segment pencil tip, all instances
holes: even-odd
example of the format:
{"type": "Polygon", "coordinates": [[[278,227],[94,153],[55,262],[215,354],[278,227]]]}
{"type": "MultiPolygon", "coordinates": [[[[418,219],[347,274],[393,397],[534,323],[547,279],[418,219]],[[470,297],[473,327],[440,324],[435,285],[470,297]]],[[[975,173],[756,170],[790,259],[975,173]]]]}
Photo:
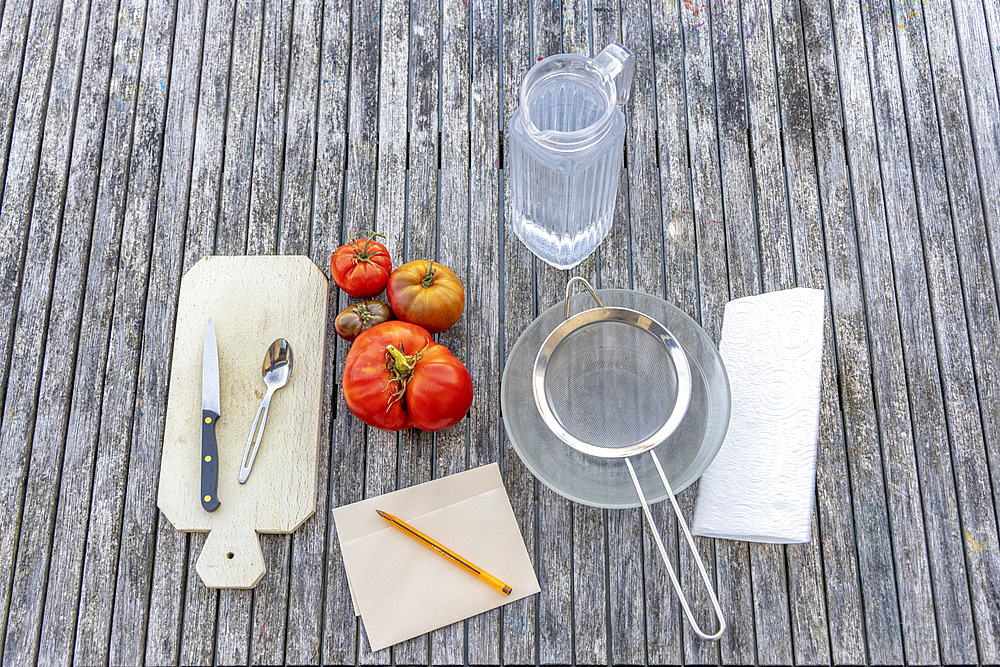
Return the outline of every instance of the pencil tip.
{"type": "Polygon", "coordinates": [[[375,510],[380,517],[385,518],[386,518],[386,513],[381,510],[377,509],[375,510]]]}

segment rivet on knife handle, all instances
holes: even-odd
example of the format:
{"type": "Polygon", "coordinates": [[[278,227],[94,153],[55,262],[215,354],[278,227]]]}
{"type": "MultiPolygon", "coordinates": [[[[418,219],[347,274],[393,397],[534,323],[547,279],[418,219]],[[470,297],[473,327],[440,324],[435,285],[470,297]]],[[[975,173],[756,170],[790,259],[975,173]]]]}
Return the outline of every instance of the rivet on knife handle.
{"type": "Polygon", "coordinates": [[[201,501],[203,509],[209,512],[215,511],[221,504],[217,496],[218,464],[218,453],[215,434],[215,424],[220,415],[208,410],[203,410],[202,429],[201,491],[201,501]]]}

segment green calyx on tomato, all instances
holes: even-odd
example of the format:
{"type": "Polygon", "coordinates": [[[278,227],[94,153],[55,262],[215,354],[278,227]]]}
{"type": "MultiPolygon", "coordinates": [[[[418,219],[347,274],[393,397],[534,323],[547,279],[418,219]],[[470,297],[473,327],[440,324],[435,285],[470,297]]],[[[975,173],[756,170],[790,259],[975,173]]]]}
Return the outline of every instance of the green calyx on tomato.
{"type": "Polygon", "coordinates": [[[389,343],[386,347],[386,369],[389,373],[389,383],[395,383],[396,389],[390,396],[387,408],[397,401],[404,401],[405,408],[405,392],[407,384],[412,377],[413,372],[423,355],[423,349],[412,355],[408,356],[389,343]]]}
{"type": "MultiPolygon", "coordinates": [[[[372,230],[366,231],[367,237],[362,236],[355,239],[355,245],[359,244],[364,239],[365,245],[361,248],[356,247],[353,254],[353,260],[355,264],[367,262],[371,262],[372,258],[376,256],[386,254],[377,248],[373,249],[371,247],[372,242],[377,238],[387,239],[385,235],[376,232],[372,230]]],[[[380,247],[380,244],[375,244],[380,247]]]]}
{"type": "Polygon", "coordinates": [[[352,310],[359,318],[363,326],[367,326],[372,321],[375,316],[370,307],[366,304],[362,303],[352,308],[352,310]]]}

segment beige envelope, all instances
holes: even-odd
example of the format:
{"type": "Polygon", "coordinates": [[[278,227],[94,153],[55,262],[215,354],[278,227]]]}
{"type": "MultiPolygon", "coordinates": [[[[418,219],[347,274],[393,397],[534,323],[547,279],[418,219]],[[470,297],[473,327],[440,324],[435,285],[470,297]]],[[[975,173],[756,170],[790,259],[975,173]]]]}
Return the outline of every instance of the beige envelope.
{"type": "Polygon", "coordinates": [[[356,614],[360,614],[373,652],[541,591],[522,538],[496,463],[334,509],[333,513],[356,614]],[[388,524],[375,513],[376,508],[395,515],[513,587],[508,597],[388,524]]]}

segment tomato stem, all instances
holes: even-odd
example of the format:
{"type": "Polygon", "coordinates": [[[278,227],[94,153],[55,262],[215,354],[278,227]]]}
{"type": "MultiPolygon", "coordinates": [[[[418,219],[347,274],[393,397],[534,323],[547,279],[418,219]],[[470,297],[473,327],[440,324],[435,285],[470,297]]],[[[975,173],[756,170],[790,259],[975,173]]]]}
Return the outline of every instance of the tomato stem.
{"type": "Polygon", "coordinates": [[[406,387],[412,376],[414,369],[423,355],[423,349],[412,355],[408,355],[391,344],[386,346],[386,369],[390,372],[389,384],[395,383],[396,389],[391,395],[387,405],[387,410],[396,402],[402,400],[405,396],[406,387]]]}
{"type": "MultiPolygon", "coordinates": [[[[368,235],[363,248],[356,249],[354,255],[353,260],[355,264],[362,262],[370,262],[372,257],[383,254],[379,249],[369,253],[370,244],[377,238],[381,238],[386,239],[385,235],[378,233],[373,230],[367,230],[366,232],[368,235]]],[[[364,237],[359,237],[355,239],[355,243],[360,242],[364,237]]]]}
{"type": "Polygon", "coordinates": [[[433,283],[434,275],[433,265],[434,263],[432,259],[429,263],[428,270],[421,282],[422,286],[425,288],[430,288],[433,283]]]}

